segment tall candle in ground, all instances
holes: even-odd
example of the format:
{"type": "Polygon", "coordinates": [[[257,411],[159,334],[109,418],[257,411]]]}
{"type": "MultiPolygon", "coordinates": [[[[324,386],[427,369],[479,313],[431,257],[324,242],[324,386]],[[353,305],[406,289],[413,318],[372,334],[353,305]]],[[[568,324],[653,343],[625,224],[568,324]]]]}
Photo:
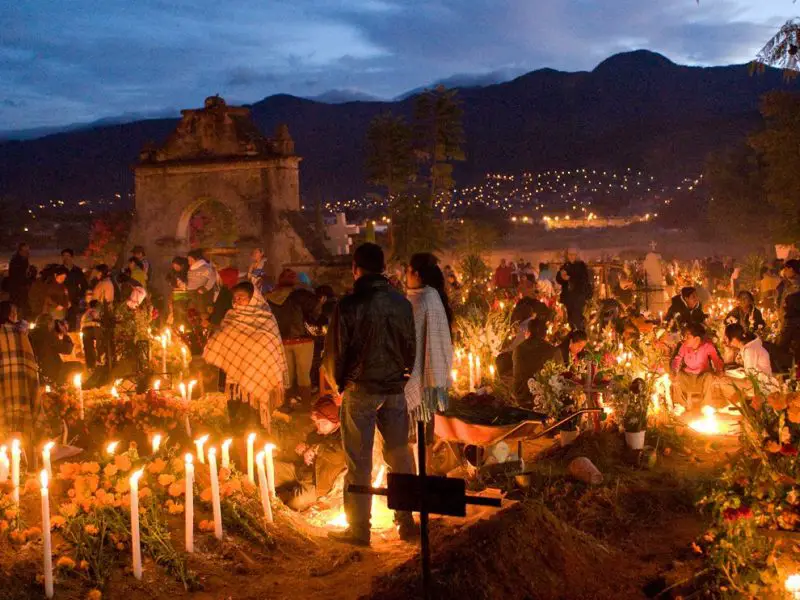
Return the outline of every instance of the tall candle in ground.
{"type": "Polygon", "coordinates": [[[140,469],[131,476],[129,481],[130,485],[131,534],[132,544],[132,564],[134,577],[138,580],[142,579],[141,548],[139,522],[139,508],[138,497],[139,489],[138,482],[144,471],[140,469]]]}
{"type": "Polygon", "coordinates": [[[47,599],[52,598],[54,593],[53,584],[52,549],[50,513],[48,482],[48,473],[45,469],[40,472],[41,490],[42,522],[43,552],[44,579],[45,595],[47,599]]]}
{"type": "Polygon", "coordinates": [[[0,447],[0,483],[5,483],[8,479],[10,468],[10,463],[7,451],[7,447],[4,445],[0,447]]]}
{"type": "Polygon", "coordinates": [[[84,401],[82,385],[82,378],[80,373],[74,375],[73,380],[73,384],[77,390],[79,402],[79,411],[80,419],[84,420],[85,416],[84,401]]]}
{"type": "Polygon", "coordinates": [[[266,472],[270,493],[272,497],[276,497],[275,482],[274,460],[273,453],[276,447],[273,443],[269,443],[264,446],[266,472]]]}
{"type": "Polygon", "coordinates": [[[52,478],[51,455],[51,451],[55,444],[53,441],[49,441],[44,446],[42,450],[43,462],[44,469],[46,470],[48,477],[52,478]]]}
{"type": "Polygon", "coordinates": [[[187,552],[193,552],[193,533],[194,511],[193,493],[194,471],[193,459],[191,453],[185,454],[185,546],[187,552]]]}
{"type": "Polygon", "coordinates": [[[221,515],[220,492],[216,456],[216,448],[210,447],[208,452],[212,498],[212,509],[214,521],[215,537],[220,540],[222,539],[222,524],[221,515]]]}
{"type": "Polygon", "coordinates": [[[226,469],[230,469],[230,447],[233,440],[230,438],[224,440],[221,446],[221,452],[222,450],[221,459],[221,466],[226,469]]]}
{"type": "Polygon", "coordinates": [[[210,435],[205,435],[193,441],[196,445],[197,457],[201,464],[205,464],[204,445],[208,439],[210,435]]]}
{"type": "Polygon", "coordinates": [[[254,445],[256,438],[256,433],[249,433],[247,439],[247,474],[249,481],[253,484],[255,484],[254,466],[254,445]]]}
{"type": "Polygon", "coordinates": [[[11,446],[11,474],[13,490],[12,495],[14,503],[18,505],[20,496],[20,458],[21,454],[20,445],[20,440],[14,439],[11,446]]]}
{"type": "Polygon", "coordinates": [[[272,523],[273,521],[273,517],[271,505],[269,488],[265,471],[265,454],[263,451],[258,453],[256,460],[258,472],[259,486],[262,505],[267,522],[272,523]]]}

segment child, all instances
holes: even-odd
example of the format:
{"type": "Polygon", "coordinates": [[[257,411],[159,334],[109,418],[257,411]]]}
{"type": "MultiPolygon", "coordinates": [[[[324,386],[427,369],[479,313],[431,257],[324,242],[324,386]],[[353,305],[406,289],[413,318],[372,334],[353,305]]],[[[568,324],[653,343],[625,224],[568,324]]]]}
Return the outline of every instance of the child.
{"type": "Polygon", "coordinates": [[[94,370],[97,365],[101,335],[101,322],[100,305],[97,300],[91,300],[88,304],[88,309],[82,316],[80,322],[84,354],[87,370],[94,370]]]}

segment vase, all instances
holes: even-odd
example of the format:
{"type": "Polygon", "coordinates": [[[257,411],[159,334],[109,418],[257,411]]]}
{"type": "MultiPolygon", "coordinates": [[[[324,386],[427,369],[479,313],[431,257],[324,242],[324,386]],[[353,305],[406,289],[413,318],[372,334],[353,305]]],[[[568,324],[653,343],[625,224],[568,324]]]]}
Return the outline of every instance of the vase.
{"type": "Polygon", "coordinates": [[[630,432],[626,431],[625,434],[625,439],[628,447],[634,450],[641,450],[644,446],[645,435],[645,431],[630,432]]]}
{"type": "Polygon", "coordinates": [[[578,438],[580,431],[576,429],[577,430],[563,430],[559,432],[559,442],[561,447],[565,447],[571,444],[578,438]]]}

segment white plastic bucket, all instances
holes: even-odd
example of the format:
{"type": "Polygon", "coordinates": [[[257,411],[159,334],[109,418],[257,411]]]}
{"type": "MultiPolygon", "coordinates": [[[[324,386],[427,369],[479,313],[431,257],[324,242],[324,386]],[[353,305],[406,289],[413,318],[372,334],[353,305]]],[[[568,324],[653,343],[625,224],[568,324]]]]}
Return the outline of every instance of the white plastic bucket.
{"type": "Polygon", "coordinates": [[[628,447],[634,450],[640,450],[644,447],[645,435],[645,431],[633,432],[629,432],[625,431],[625,439],[628,447]]]}

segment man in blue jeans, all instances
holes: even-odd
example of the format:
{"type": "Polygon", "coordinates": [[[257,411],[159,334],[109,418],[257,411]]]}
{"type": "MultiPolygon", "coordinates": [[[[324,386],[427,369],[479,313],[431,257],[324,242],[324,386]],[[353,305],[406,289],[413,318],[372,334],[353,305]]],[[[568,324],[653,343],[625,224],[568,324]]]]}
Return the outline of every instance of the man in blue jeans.
{"type": "MultiPolygon", "coordinates": [[[[341,300],[333,312],[325,342],[324,365],[329,376],[333,377],[342,396],[341,413],[341,433],[347,468],[344,497],[344,505],[349,525],[343,532],[330,532],[331,539],[366,547],[370,542],[371,495],[352,494],[346,489],[350,485],[371,485],[372,455],[376,425],[384,438],[384,458],[390,470],[397,473],[414,473],[414,462],[408,442],[409,419],[404,392],[405,383],[414,363],[416,344],[412,307],[406,298],[391,287],[388,280],[383,274],[385,267],[383,251],[376,244],[366,243],[356,249],[353,260],[354,291],[341,300]]],[[[395,517],[401,539],[412,541],[419,533],[410,513],[397,513],[395,517]]]]}

